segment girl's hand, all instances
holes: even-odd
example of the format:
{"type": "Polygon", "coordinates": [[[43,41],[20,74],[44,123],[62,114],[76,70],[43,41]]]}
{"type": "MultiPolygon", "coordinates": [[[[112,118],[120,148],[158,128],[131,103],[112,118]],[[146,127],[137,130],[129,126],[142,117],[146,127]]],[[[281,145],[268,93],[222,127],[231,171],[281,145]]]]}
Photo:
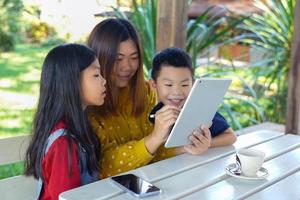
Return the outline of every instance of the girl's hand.
{"type": "Polygon", "coordinates": [[[204,125],[197,129],[189,136],[189,138],[192,143],[184,146],[183,147],[185,151],[194,155],[198,155],[201,154],[207,150],[211,145],[211,133],[209,129],[205,126],[204,125]]]}

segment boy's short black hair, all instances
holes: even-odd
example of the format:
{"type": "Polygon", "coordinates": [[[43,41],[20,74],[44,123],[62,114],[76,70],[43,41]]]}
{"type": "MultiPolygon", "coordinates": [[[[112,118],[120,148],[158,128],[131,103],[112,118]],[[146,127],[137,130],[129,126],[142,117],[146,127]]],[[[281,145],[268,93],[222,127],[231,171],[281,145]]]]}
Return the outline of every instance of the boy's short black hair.
{"type": "Polygon", "coordinates": [[[154,56],[152,64],[151,77],[154,80],[156,80],[161,69],[163,65],[169,65],[174,67],[183,68],[188,68],[191,72],[193,78],[194,74],[194,70],[192,66],[192,64],[191,57],[182,49],[174,47],[170,48],[167,48],[159,52],[154,56]]]}

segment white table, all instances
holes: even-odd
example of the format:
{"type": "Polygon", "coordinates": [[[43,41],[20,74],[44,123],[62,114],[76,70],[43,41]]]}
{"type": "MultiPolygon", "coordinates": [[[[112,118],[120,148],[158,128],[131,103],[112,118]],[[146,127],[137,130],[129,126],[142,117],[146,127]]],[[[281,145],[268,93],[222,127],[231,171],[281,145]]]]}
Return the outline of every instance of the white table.
{"type": "MultiPolygon", "coordinates": [[[[184,154],[130,171],[159,187],[164,191],[159,195],[148,197],[143,199],[183,199],[187,200],[202,199],[271,199],[300,199],[300,136],[281,133],[281,132],[262,130],[238,136],[238,141],[232,146],[216,148],[212,148],[203,154],[198,156],[184,154]],[[266,179],[258,180],[248,180],[235,178],[230,176],[225,173],[224,168],[229,164],[235,162],[234,152],[239,148],[250,148],[262,150],[266,153],[266,158],[263,166],[268,169],[269,175],[266,179]]],[[[65,192],[60,195],[60,200],[78,200],[105,199],[118,200],[137,199],[133,196],[124,192],[109,179],[106,179],[90,184],[65,192]]]]}

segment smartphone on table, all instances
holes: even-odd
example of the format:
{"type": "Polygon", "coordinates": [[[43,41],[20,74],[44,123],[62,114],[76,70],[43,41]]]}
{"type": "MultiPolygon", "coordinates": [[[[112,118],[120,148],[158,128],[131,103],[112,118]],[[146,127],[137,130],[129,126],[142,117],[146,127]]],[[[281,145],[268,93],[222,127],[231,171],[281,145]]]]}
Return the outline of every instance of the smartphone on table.
{"type": "Polygon", "coordinates": [[[111,178],[115,184],[119,186],[120,188],[133,195],[140,198],[153,195],[159,194],[161,191],[162,190],[152,184],[141,178],[133,174],[124,174],[126,175],[122,175],[111,177],[111,178]]]}

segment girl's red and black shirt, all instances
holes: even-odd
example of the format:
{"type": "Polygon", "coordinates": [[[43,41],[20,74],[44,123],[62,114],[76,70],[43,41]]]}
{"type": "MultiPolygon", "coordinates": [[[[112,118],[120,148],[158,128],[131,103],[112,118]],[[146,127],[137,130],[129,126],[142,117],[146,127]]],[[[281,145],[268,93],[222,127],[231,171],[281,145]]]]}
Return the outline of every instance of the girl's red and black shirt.
{"type": "MultiPolygon", "coordinates": [[[[68,138],[65,136],[61,136],[56,139],[50,147],[48,151],[45,155],[42,161],[42,171],[44,179],[43,184],[43,189],[40,198],[42,200],[57,200],[60,193],[80,186],[80,171],[78,163],[79,159],[78,147],[77,142],[73,139],[71,139],[71,152],[69,153],[68,142],[68,138]],[[69,161],[69,154],[72,156],[69,161]],[[70,163],[73,168],[70,168],[70,163]]],[[[62,120],[56,124],[51,132],[51,134],[60,129],[67,129],[67,126],[64,120],[62,120]]]]}

